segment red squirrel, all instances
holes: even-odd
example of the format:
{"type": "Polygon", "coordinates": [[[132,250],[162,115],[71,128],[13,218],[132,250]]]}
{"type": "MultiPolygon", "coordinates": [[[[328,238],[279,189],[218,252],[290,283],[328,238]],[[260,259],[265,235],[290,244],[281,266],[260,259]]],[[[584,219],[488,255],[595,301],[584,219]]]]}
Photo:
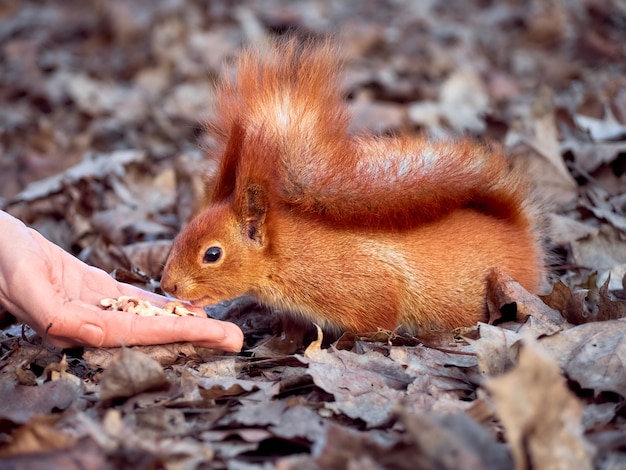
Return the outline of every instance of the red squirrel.
{"type": "Polygon", "coordinates": [[[430,141],[421,136],[384,137],[348,134],[349,113],[339,87],[341,57],[329,42],[303,44],[295,40],[284,40],[244,51],[237,61],[237,77],[224,77],[217,90],[216,118],[206,126],[218,142],[216,175],[208,182],[204,207],[176,237],[161,279],[163,291],[195,305],[207,305],[247,293],[266,305],[313,321],[323,327],[358,332],[402,328],[414,333],[417,329],[449,329],[486,320],[486,279],[492,267],[504,270],[533,293],[540,289],[545,275],[544,255],[528,185],[500,151],[471,141],[430,141]]]}

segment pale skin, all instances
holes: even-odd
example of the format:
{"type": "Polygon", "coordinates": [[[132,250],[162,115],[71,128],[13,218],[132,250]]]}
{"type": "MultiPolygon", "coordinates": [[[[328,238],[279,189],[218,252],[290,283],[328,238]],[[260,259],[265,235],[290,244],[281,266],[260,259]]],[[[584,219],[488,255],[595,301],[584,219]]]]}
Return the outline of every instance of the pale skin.
{"type": "Polygon", "coordinates": [[[202,309],[189,307],[196,316],[175,317],[171,316],[143,317],[124,312],[104,311],[99,305],[101,299],[127,295],[146,300],[157,306],[163,306],[169,299],[114,280],[104,271],[87,265],[52,243],[17,219],[0,210],[0,302],[20,321],[29,325],[48,343],[57,347],[87,346],[106,347],[164,344],[178,342],[191,342],[200,346],[236,352],[242,349],[243,334],[239,327],[232,323],[209,319],[202,309]]]}

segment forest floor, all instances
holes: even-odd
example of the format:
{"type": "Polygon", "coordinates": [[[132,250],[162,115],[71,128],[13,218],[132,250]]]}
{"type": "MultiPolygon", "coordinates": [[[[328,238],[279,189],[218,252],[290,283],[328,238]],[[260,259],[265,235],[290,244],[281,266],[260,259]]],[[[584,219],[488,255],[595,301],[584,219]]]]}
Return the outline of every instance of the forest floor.
{"type": "Polygon", "coordinates": [[[335,37],[345,51],[345,87],[354,132],[423,133],[435,139],[465,135],[502,144],[513,158],[523,161],[541,199],[551,202],[545,211],[555,263],[551,291],[538,298],[510,280],[499,279],[489,287],[490,321],[459,331],[410,338],[384,331],[369,335],[345,335],[329,347],[313,336],[282,334],[273,314],[244,298],[212,308],[209,314],[238,323],[247,335],[241,354],[227,354],[179,343],[155,347],[58,349],[46,347],[35,333],[0,313],[0,468],[335,469],[379,469],[626,468],[626,284],[626,6],[621,0],[397,1],[245,1],[155,0],[64,1],[4,0],[0,6],[0,206],[79,258],[146,289],[156,289],[173,238],[192,213],[204,170],[202,147],[212,145],[201,124],[211,117],[215,79],[229,67],[244,44],[295,31],[301,35],[335,37]]]}

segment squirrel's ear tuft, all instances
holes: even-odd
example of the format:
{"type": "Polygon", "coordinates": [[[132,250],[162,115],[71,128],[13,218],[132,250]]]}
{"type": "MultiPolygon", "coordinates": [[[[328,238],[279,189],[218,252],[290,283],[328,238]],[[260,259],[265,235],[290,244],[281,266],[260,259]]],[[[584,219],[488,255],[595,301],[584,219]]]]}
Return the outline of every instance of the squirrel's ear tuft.
{"type": "Polygon", "coordinates": [[[212,182],[212,187],[207,187],[207,195],[206,200],[213,203],[217,202],[221,202],[231,197],[235,190],[237,169],[239,164],[243,142],[245,137],[245,131],[241,123],[237,120],[233,122],[224,151],[219,160],[219,168],[212,182]]]}
{"type": "Polygon", "coordinates": [[[265,221],[268,209],[268,201],[265,192],[261,186],[252,184],[246,188],[236,205],[243,233],[248,240],[259,247],[263,246],[265,239],[265,221]]]}

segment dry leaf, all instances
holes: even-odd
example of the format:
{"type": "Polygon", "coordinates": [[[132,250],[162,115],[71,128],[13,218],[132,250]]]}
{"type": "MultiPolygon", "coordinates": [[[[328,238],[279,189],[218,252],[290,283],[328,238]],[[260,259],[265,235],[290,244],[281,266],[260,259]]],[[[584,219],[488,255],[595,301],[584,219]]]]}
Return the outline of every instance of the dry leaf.
{"type": "Polygon", "coordinates": [[[566,217],[558,214],[549,214],[550,223],[549,224],[549,237],[550,241],[558,245],[564,245],[586,237],[592,236],[598,234],[599,228],[576,221],[570,217],[566,217]]]}
{"type": "Polygon", "coordinates": [[[466,62],[458,69],[441,85],[440,94],[442,113],[449,124],[458,132],[469,131],[477,133],[485,130],[484,116],[487,112],[489,107],[489,99],[484,82],[471,62],[466,62]]]}
{"type": "Polygon", "coordinates": [[[118,398],[128,398],[150,390],[161,388],[169,384],[160,364],[145,354],[126,348],[121,348],[115,358],[102,374],[100,381],[100,399],[106,402],[118,398]]]}
{"type": "Polygon", "coordinates": [[[591,469],[591,446],[583,439],[583,431],[581,423],[582,405],[568,389],[557,364],[537,346],[531,342],[526,342],[520,352],[519,361],[515,368],[501,376],[489,380],[485,386],[492,395],[496,405],[497,412],[504,426],[506,436],[514,457],[516,470],[531,468],[554,469],[591,469]]]}
{"type": "MultiPolygon", "coordinates": [[[[626,241],[624,241],[620,231],[604,223],[596,235],[592,235],[587,238],[578,240],[571,243],[571,255],[574,263],[590,270],[596,270],[605,279],[609,271],[622,265],[626,264],[626,241]]],[[[615,276],[609,289],[617,289],[621,288],[621,277],[615,276]]]]}
{"type": "Polygon", "coordinates": [[[28,202],[47,197],[60,191],[67,185],[73,184],[80,180],[93,178],[100,179],[105,177],[110,174],[114,174],[120,175],[124,174],[124,167],[129,164],[142,162],[146,156],[145,152],[130,150],[122,150],[107,154],[87,154],[81,163],[67,170],[60,174],[32,183],[20,193],[11,199],[10,203],[15,204],[19,202],[28,202]]]}
{"type": "Polygon", "coordinates": [[[308,365],[308,374],[312,376],[316,385],[335,397],[335,401],[324,404],[328,409],[342,413],[354,419],[360,418],[370,426],[382,425],[391,418],[394,404],[404,396],[404,390],[412,380],[404,371],[401,365],[375,352],[360,355],[345,351],[331,349],[327,350],[321,349],[322,335],[318,327],[318,340],[310,345],[303,356],[295,355],[299,360],[308,365]]]}
{"type": "Polygon", "coordinates": [[[72,380],[61,379],[36,386],[26,386],[17,384],[11,381],[4,380],[0,381],[0,418],[20,424],[25,423],[36,414],[48,414],[56,410],[65,410],[78,401],[83,393],[82,384],[72,380]]]}
{"type": "Polygon", "coordinates": [[[195,372],[190,372],[194,377],[194,382],[199,387],[202,397],[206,400],[214,400],[226,397],[235,397],[250,392],[258,390],[267,395],[268,400],[279,391],[274,389],[273,384],[268,382],[233,378],[229,377],[199,377],[195,372]]]}
{"type": "Polygon", "coordinates": [[[588,131],[593,140],[600,141],[616,140],[626,136],[626,125],[620,123],[615,120],[613,116],[609,115],[604,119],[598,119],[578,114],[574,116],[576,124],[581,128],[588,131]]]}
{"type": "Polygon", "coordinates": [[[577,184],[567,168],[561,154],[555,118],[552,92],[547,88],[543,88],[538,96],[534,97],[532,102],[519,109],[521,115],[516,128],[511,129],[507,136],[507,147],[513,155],[525,156],[531,179],[538,189],[542,197],[554,204],[565,204],[574,200],[577,194],[577,184]],[[542,160],[536,159],[538,155],[542,160]]]}
{"type": "Polygon", "coordinates": [[[0,458],[25,454],[39,454],[68,448],[73,446],[76,442],[76,438],[68,434],[59,432],[53,425],[61,418],[59,416],[51,415],[37,415],[32,418],[25,424],[18,428],[12,435],[11,443],[0,448],[0,458]]]}
{"type": "Polygon", "coordinates": [[[587,291],[580,289],[573,292],[560,280],[554,283],[551,292],[545,296],[541,296],[542,300],[549,306],[559,311],[569,323],[576,325],[581,324],[594,319],[594,315],[590,312],[586,301],[587,297],[587,291]]]}
{"type": "Polygon", "coordinates": [[[499,375],[510,369],[514,363],[517,356],[517,352],[518,344],[522,336],[515,332],[485,324],[479,324],[480,339],[476,340],[467,338],[465,339],[474,347],[477,357],[478,367],[481,373],[485,375],[492,376],[499,375]]]}
{"type": "Polygon", "coordinates": [[[562,329],[567,324],[559,312],[550,308],[536,296],[529,293],[516,281],[507,274],[496,268],[489,273],[487,284],[487,304],[490,317],[490,323],[500,319],[505,308],[514,309],[515,317],[518,321],[531,321],[530,326],[524,330],[530,330],[535,337],[552,334],[562,329]]]}
{"type": "Polygon", "coordinates": [[[438,419],[434,419],[426,415],[401,413],[402,421],[406,427],[414,448],[415,460],[424,459],[427,463],[426,468],[457,469],[498,469],[510,467],[511,459],[506,446],[496,442],[495,438],[485,429],[463,414],[454,414],[444,415],[438,419]]]}
{"type": "Polygon", "coordinates": [[[626,150],[626,142],[607,142],[603,143],[589,142],[583,142],[576,140],[570,140],[563,142],[561,148],[562,152],[571,152],[575,157],[576,164],[582,169],[588,173],[592,173],[598,169],[602,164],[609,164],[615,160],[618,156],[626,150]]]}
{"type": "Polygon", "coordinates": [[[582,388],[597,391],[611,391],[622,395],[626,389],[626,370],[624,366],[626,362],[626,320],[614,320],[613,321],[586,323],[561,332],[551,337],[542,338],[540,344],[551,353],[561,366],[567,377],[579,383],[582,388]]]}

